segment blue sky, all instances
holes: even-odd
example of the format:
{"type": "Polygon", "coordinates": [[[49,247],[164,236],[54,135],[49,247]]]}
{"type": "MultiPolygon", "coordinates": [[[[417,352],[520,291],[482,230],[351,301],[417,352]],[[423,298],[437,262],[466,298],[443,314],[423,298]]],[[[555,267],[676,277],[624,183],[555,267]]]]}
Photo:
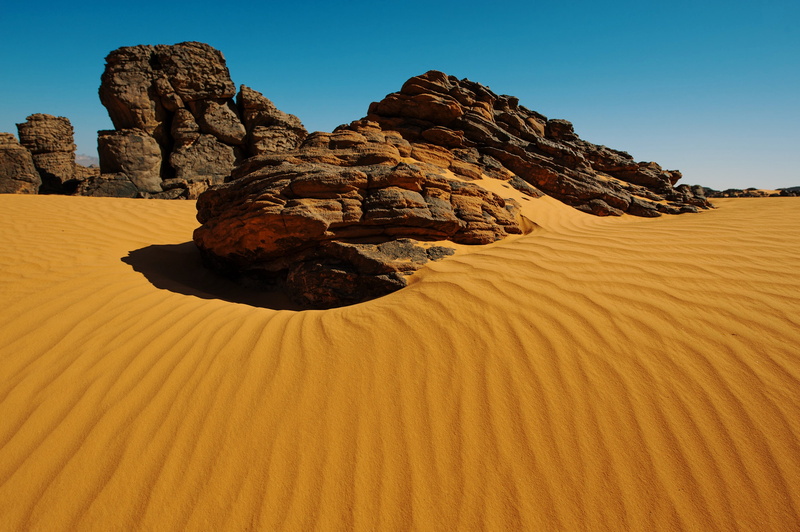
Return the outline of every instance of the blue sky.
{"type": "Polygon", "coordinates": [[[34,3],[15,2],[4,7],[0,25],[0,131],[16,132],[15,123],[36,112],[65,116],[73,122],[79,153],[96,154],[96,130],[112,127],[96,93],[106,54],[116,47],[140,44],[170,44],[191,40],[209,43],[224,52],[234,82],[260,90],[282,110],[298,115],[309,130],[328,130],[366,115],[369,103],[399,89],[406,78],[434,69],[489,85],[494,92],[518,96],[522,104],[549,117],[571,120],[581,138],[630,152],[637,160],[654,160],[669,169],[681,169],[684,183],[723,188],[800,186],[800,4],[797,0],[673,2],[507,2],[493,5],[471,1],[335,2],[316,3],[260,2],[85,2],[74,5],[44,0],[34,3]]]}

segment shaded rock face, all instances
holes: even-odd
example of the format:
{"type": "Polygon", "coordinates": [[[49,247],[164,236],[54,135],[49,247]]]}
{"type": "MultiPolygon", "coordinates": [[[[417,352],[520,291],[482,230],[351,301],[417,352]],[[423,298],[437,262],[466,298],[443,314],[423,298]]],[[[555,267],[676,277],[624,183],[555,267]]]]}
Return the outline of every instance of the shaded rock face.
{"type": "Polygon", "coordinates": [[[121,181],[127,178],[143,197],[170,198],[193,198],[213,184],[222,183],[235,165],[247,156],[296,148],[308,133],[296,117],[278,111],[270,101],[258,92],[243,86],[235,102],[236,91],[222,53],[205,43],[187,42],[174,45],[144,45],[117,49],[107,56],[99,94],[115,128],[115,132],[100,132],[98,140],[102,178],[111,182],[91,190],[117,190],[121,181]]]}
{"type": "Polygon", "coordinates": [[[471,183],[452,177],[444,168],[412,158],[410,144],[394,131],[383,132],[375,123],[360,121],[330,133],[312,133],[296,151],[253,157],[235,169],[229,183],[211,188],[198,198],[198,219],[203,225],[195,231],[194,240],[209,265],[226,274],[253,278],[284,287],[293,299],[306,306],[324,308],[361,301],[389,293],[406,285],[406,276],[428,262],[447,255],[452,250],[440,246],[426,247],[418,241],[448,240],[466,244],[485,244],[522,231],[516,217],[517,205],[471,183]]]}
{"type": "Polygon", "coordinates": [[[681,176],[680,172],[664,170],[656,163],[635,162],[629,154],[580,140],[569,121],[547,118],[520,105],[517,98],[497,95],[482,85],[434,71],[407,80],[401,90],[371,105],[367,119],[378,123],[383,129],[398,131],[424,161],[442,163],[442,149],[448,150],[449,169],[464,176],[480,171],[494,177],[516,176],[545,193],[586,212],[601,216],[627,213],[639,216],[654,216],[696,211],[710,206],[704,196],[695,194],[691,188],[673,188],[681,176]]]}
{"type": "Polygon", "coordinates": [[[73,193],[77,185],[75,155],[75,148],[72,125],[66,117],[58,117],[46,114],[35,114],[27,117],[26,122],[17,124],[18,131],[21,145],[28,149],[32,155],[33,161],[42,181],[40,193],[73,193]]]}
{"type": "Polygon", "coordinates": [[[7,133],[0,133],[0,193],[37,194],[41,184],[41,178],[34,164],[30,151],[21,145],[13,134],[7,133]]]}

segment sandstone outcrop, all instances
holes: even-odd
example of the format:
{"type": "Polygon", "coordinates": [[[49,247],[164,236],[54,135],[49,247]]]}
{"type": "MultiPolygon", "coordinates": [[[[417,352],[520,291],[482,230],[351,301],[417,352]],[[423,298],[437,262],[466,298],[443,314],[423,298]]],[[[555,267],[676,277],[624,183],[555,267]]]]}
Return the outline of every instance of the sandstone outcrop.
{"type": "Polygon", "coordinates": [[[99,94],[116,130],[112,132],[100,132],[98,140],[102,174],[91,188],[83,187],[81,192],[101,194],[109,190],[126,194],[131,187],[123,182],[128,179],[140,196],[162,198],[194,198],[209,186],[223,182],[235,165],[250,155],[293,149],[298,146],[307,133],[297,117],[278,111],[269,100],[250,88],[242,86],[238,96],[221,52],[204,43],[186,42],[173,45],[139,46],[118,48],[107,56],[99,94]]]}
{"type": "Polygon", "coordinates": [[[0,193],[10,193],[37,194],[41,184],[41,178],[34,164],[30,151],[21,145],[13,134],[7,133],[0,133],[0,193]]]}
{"type": "Polygon", "coordinates": [[[601,216],[627,213],[639,216],[654,216],[696,211],[710,206],[705,197],[694,194],[691,188],[673,188],[681,176],[680,172],[664,170],[656,163],[637,162],[627,153],[580,140],[569,121],[549,118],[520,105],[517,98],[494,93],[482,85],[434,71],[407,80],[401,90],[371,105],[367,119],[378,123],[383,129],[397,131],[410,142],[414,151],[424,160],[438,164],[443,162],[443,148],[451,170],[466,176],[479,172],[503,179],[516,176],[545,193],[586,212],[601,216]]]}
{"type": "MultiPolygon", "coordinates": [[[[268,286],[284,288],[294,300],[306,306],[325,308],[371,299],[406,286],[406,277],[429,260],[443,257],[450,248],[422,243],[442,240],[463,244],[487,244],[522,231],[516,203],[490,192],[470,181],[486,177],[502,180],[528,196],[550,195],[590,214],[652,216],[696,211],[709,206],[702,187],[674,186],[682,174],[664,170],[656,163],[637,163],[626,153],[582,141],[566,120],[551,120],[519,105],[515,97],[499,96],[479,84],[433,72],[410,79],[401,90],[370,106],[368,116],[328,133],[312,133],[295,148],[291,122],[279,119],[259,120],[266,128],[278,126],[281,150],[259,155],[254,113],[244,112],[249,150],[256,155],[237,166],[225,184],[212,187],[198,197],[198,219],[202,225],[193,235],[207,265],[228,275],[258,280],[268,286]]],[[[242,88],[239,108],[249,110],[258,98],[242,88]]],[[[196,127],[185,130],[196,136],[196,127]]]]}
{"type": "Polygon", "coordinates": [[[447,240],[467,244],[486,244],[520,231],[515,204],[464,180],[449,177],[443,168],[413,159],[410,144],[394,131],[383,132],[375,123],[361,121],[329,133],[312,133],[296,151],[253,157],[235,169],[228,183],[210,189],[198,198],[198,219],[202,224],[193,237],[208,264],[229,275],[242,275],[285,287],[295,300],[310,307],[331,307],[376,297],[406,286],[406,276],[430,260],[443,257],[452,250],[440,246],[428,247],[418,242],[447,240]]]}
{"type": "Polygon", "coordinates": [[[58,117],[46,114],[35,114],[27,117],[26,122],[17,124],[20,142],[32,155],[33,160],[42,182],[39,193],[72,193],[77,186],[75,158],[75,148],[72,125],[66,117],[58,117]]]}

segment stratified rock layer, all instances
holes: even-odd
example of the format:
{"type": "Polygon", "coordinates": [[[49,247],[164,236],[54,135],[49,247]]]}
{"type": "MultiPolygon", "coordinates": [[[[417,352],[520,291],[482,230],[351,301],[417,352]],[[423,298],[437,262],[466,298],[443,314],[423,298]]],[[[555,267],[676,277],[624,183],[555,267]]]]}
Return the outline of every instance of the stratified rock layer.
{"type": "Polygon", "coordinates": [[[516,205],[476,185],[447,176],[444,169],[411,158],[411,146],[396,132],[383,132],[375,123],[359,122],[331,133],[312,133],[296,151],[253,157],[235,170],[229,183],[208,190],[198,198],[198,219],[203,225],[195,231],[194,239],[209,264],[225,273],[256,278],[283,285],[295,300],[311,307],[331,307],[376,297],[405,286],[405,277],[428,261],[448,254],[442,247],[426,248],[413,240],[446,240],[468,244],[485,244],[522,231],[515,217],[516,205]]]}
{"type": "Polygon", "coordinates": [[[664,170],[656,163],[637,162],[627,153],[583,141],[575,134],[572,124],[565,120],[551,120],[520,105],[517,98],[497,95],[482,85],[434,71],[407,80],[401,90],[371,105],[367,119],[379,123],[383,129],[397,131],[410,142],[416,157],[434,164],[446,164],[453,172],[468,176],[480,172],[503,179],[516,175],[545,193],[586,212],[603,216],[627,213],[639,216],[657,216],[663,213],[697,212],[697,208],[709,207],[706,198],[689,187],[673,187],[681,177],[680,172],[664,170]]]}
{"type": "MultiPolygon", "coordinates": [[[[369,116],[329,133],[313,133],[294,149],[293,123],[276,117],[266,120],[249,111],[253,95],[243,89],[239,96],[249,133],[246,142],[251,153],[258,154],[264,128],[277,127],[277,133],[268,139],[283,150],[250,158],[235,169],[228,183],[210,189],[198,198],[198,219],[202,224],[193,237],[209,266],[230,275],[257,278],[283,286],[296,301],[311,307],[330,307],[369,299],[405,286],[405,276],[423,265],[427,260],[444,256],[439,246],[433,254],[417,241],[450,241],[463,244],[486,244],[521,231],[514,204],[469,181],[485,177],[500,179],[529,196],[548,194],[586,212],[601,216],[627,213],[644,217],[695,211],[708,205],[701,188],[673,187],[681,175],[652,163],[636,163],[628,154],[580,140],[567,120],[552,120],[518,105],[516,98],[496,95],[482,85],[433,72],[409,80],[401,90],[370,106],[369,116]]],[[[197,136],[197,128],[190,125],[180,130],[197,136]]]]}
{"type": "Polygon", "coordinates": [[[117,132],[101,132],[98,141],[102,173],[93,186],[81,190],[101,194],[109,190],[126,192],[130,187],[122,183],[127,178],[141,196],[161,198],[193,198],[213,184],[222,183],[237,163],[247,156],[296,148],[307,133],[297,118],[277,110],[270,100],[243,85],[235,103],[236,90],[221,52],[204,43],[187,42],[174,45],[138,46],[119,48],[108,55],[99,93],[101,101],[108,111],[117,132]],[[132,164],[131,154],[144,153],[142,164],[132,164]]]}

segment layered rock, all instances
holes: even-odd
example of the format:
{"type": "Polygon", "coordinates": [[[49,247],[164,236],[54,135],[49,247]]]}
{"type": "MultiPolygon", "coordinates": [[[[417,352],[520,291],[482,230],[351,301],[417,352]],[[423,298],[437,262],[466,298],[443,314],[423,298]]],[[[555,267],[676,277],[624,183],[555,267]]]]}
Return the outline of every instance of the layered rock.
{"type": "Polygon", "coordinates": [[[0,193],[37,194],[41,184],[41,178],[34,164],[30,151],[21,145],[13,134],[7,133],[0,133],[0,193]]]}
{"type": "Polygon", "coordinates": [[[75,148],[72,125],[66,117],[58,117],[46,114],[34,114],[27,117],[26,122],[17,124],[20,144],[29,150],[42,182],[39,192],[44,193],[72,193],[77,186],[75,155],[75,148]]]}
{"type": "MultiPolygon", "coordinates": [[[[470,181],[486,177],[502,180],[525,194],[536,197],[546,193],[590,214],[653,216],[691,212],[709,206],[702,187],[676,186],[681,172],[664,170],[656,163],[637,163],[626,153],[582,141],[566,120],[551,120],[519,105],[515,97],[499,96],[479,84],[433,72],[410,79],[401,90],[370,106],[369,116],[329,133],[312,133],[296,148],[291,121],[258,118],[262,128],[279,127],[276,144],[284,150],[259,156],[255,113],[244,112],[249,150],[257,155],[237,166],[226,184],[213,187],[198,198],[198,219],[202,224],[193,237],[207,264],[228,276],[253,278],[285,288],[293,299],[307,306],[323,308],[362,301],[406,286],[406,276],[431,259],[444,257],[447,247],[422,244],[431,241],[449,241],[462,244],[487,244],[521,231],[514,201],[497,196],[470,181]]],[[[254,97],[242,88],[239,107],[247,111],[254,97]]],[[[198,135],[197,128],[186,127],[187,134],[198,135]]]]}
{"type": "Polygon", "coordinates": [[[245,276],[285,287],[295,300],[308,306],[326,308],[376,297],[406,286],[406,276],[430,260],[445,256],[451,250],[439,246],[427,247],[417,242],[444,240],[467,244],[486,244],[521,231],[514,203],[469,182],[449,176],[445,169],[413,158],[411,145],[395,132],[382,130],[374,123],[362,121],[329,133],[314,133],[295,151],[253,157],[235,169],[228,183],[208,190],[198,198],[198,219],[203,225],[195,231],[194,240],[209,265],[229,275],[245,276]]]}
{"type": "Polygon", "coordinates": [[[221,52],[204,43],[186,42],[170,46],[166,45],[124,47],[109,53],[98,93],[115,127],[115,132],[101,132],[98,140],[102,175],[109,183],[93,188],[98,191],[117,190],[124,179],[128,179],[141,196],[163,198],[194,198],[209,186],[223,182],[234,166],[246,156],[292,149],[298,146],[307,133],[296,117],[278,111],[272,103],[258,92],[243,86],[235,102],[236,90],[221,52]],[[133,165],[131,156],[140,153],[145,158],[133,165]]]}
{"type": "Polygon", "coordinates": [[[548,118],[520,105],[517,98],[494,93],[482,85],[434,71],[407,80],[401,90],[371,105],[367,119],[378,123],[384,129],[397,131],[410,142],[415,153],[424,160],[439,164],[447,159],[450,170],[466,176],[482,173],[503,179],[516,176],[549,195],[586,212],[603,216],[627,213],[639,216],[657,216],[663,213],[693,212],[710,206],[705,197],[688,188],[673,188],[681,176],[680,172],[665,170],[653,162],[637,162],[627,153],[580,140],[569,121],[548,118]]]}

